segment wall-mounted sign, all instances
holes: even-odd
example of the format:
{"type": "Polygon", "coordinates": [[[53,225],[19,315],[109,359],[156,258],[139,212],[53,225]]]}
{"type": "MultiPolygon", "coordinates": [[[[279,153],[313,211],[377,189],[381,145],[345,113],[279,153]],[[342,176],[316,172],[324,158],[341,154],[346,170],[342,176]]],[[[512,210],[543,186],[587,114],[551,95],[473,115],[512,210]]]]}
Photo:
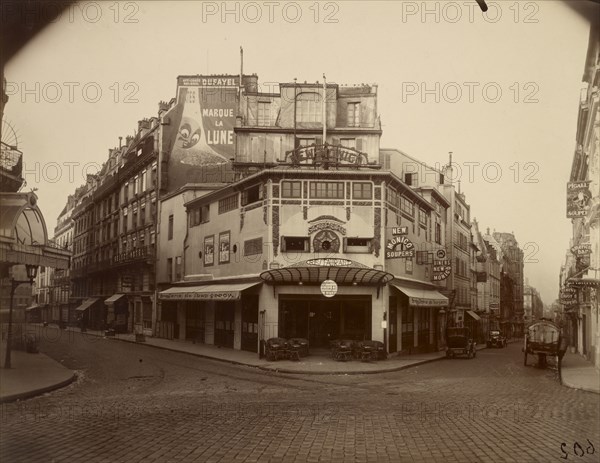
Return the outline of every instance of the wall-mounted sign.
{"type": "Polygon", "coordinates": [[[230,263],[230,232],[224,232],[219,235],[219,263],[230,263]]]}
{"type": "Polygon", "coordinates": [[[332,297],[336,295],[338,290],[338,286],[336,282],[332,280],[327,280],[323,281],[320,287],[322,295],[326,297],[332,297]]]}
{"type": "Polygon", "coordinates": [[[324,222],[316,223],[309,226],[308,231],[308,235],[322,230],[334,230],[339,232],[343,235],[345,235],[346,231],[345,227],[338,223],[329,221],[324,222]]]}
{"type": "Polygon", "coordinates": [[[436,252],[436,255],[437,259],[445,259],[446,255],[446,251],[442,249],[438,249],[436,252]]]}
{"type": "Polygon", "coordinates": [[[586,216],[589,210],[589,205],[592,195],[589,186],[590,181],[581,181],[579,182],[569,182],[567,185],[567,218],[574,218],[586,216]]]}
{"type": "Polygon", "coordinates": [[[407,235],[408,233],[408,227],[406,226],[402,226],[404,227],[393,227],[392,230],[392,234],[395,236],[403,235],[407,235]]]}
{"type": "Polygon", "coordinates": [[[415,251],[414,244],[406,237],[397,236],[387,241],[385,259],[415,257],[415,251]],[[396,250],[397,246],[401,246],[399,250],[396,250]]]}
{"type": "Polygon", "coordinates": [[[352,148],[326,144],[302,146],[290,151],[286,152],[285,163],[290,163],[293,165],[322,165],[325,167],[341,165],[364,165],[368,164],[368,159],[366,154],[352,148]]]}
{"type": "Polygon", "coordinates": [[[582,244],[576,245],[571,248],[571,252],[575,255],[578,256],[582,256],[591,254],[592,249],[591,248],[591,243],[586,243],[582,244]]]}
{"type": "Polygon", "coordinates": [[[306,265],[323,266],[348,266],[352,265],[352,261],[345,259],[323,258],[317,259],[311,259],[306,261],[306,265]]]}
{"type": "Polygon", "coordinates": [[[189,292],[185,292],[160,294],[159,297],[162,300],[206,300],[225,301],[240,300],[240,291],[224,291],[202,292],[195,292],[191,291],[189,292]]]}
{"type": "Polygon", "coordinates": [[[451,273],[452,267],[450,259],[434,259],[433,274],[433,281],[441,281],[447,279],[451,273]]]}
{"type": "Polygon", "coordinates": [[[204,238],[204,265],[209,266],[214,264],[214,235],[212,235],[204,238]]]}
{"type": "Polygon", "coordinates": [[[576,279],[570,278],[567,282],[568,285],[572,287],[600,287],[600,280],[592,279],[576,279]]]}

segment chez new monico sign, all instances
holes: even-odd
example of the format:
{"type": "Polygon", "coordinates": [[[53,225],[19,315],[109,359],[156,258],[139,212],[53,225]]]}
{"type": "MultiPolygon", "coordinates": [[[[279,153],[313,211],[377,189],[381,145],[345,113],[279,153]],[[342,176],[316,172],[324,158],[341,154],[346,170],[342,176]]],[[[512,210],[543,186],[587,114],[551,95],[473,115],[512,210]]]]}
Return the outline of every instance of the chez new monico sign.
{"type": "Polygon", "coordinates": [[[409,257],[411,258],[415,256],[415,245],[405,236],[408,232],[408,227],[394,227],[392,230],[393,237],[387,241],[385,257],[386,259],[405,258],[409,257]]]}

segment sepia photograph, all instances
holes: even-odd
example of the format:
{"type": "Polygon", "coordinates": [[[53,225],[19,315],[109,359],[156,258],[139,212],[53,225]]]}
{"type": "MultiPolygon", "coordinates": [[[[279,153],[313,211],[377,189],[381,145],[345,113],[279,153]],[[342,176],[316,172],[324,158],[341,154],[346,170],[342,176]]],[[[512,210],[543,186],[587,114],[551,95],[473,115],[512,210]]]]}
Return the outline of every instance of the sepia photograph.
{"type": "Polygon", "coordinates": [[[498,463],[599,462],[600,450],[600,0],[301,0],[251,1],[151,0],[3,0],[0,5],[1,130],[0,175],[0,458],[3,463],[385,462],[498,463]]]}

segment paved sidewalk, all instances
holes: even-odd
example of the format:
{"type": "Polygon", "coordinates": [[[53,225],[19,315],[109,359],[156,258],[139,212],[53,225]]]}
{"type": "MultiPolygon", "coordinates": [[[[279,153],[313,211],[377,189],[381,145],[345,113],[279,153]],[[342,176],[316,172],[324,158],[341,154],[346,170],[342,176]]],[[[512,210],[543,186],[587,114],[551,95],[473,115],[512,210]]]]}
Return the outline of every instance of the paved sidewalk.
{"type": "Polygon", "coordinates": [[[76,379],[76,374],[52,359],[41,353],[36,354],[13,350],[11,354],[12,369],[0,369],[0,403],[21,400],[45,393],[68,385],[76,379]]]}
{"type": "Polygon", "coordinates": [[[600,371],[590,362],[584,359],[580,354],[567,352],[563,358],[561,364],[561,381],[563,385],[573,388],[595,393],[600,395],[600,371]]]}
{"type": "MultiPolygon", "coordinates": [[[[286,373],[325,375],[336,374],[370,374],[396,371],[445,358],[445,352],[437,352],[397,356],[392,354],[387,360],[363,362],[356,360],[345,362],[335,361],[328,356],[325,350],[322,351],[323,355],[311,355],[303,358],[299,361],[281,360],[273,362],[258,358],[258,354],[244,351],[204,344],[197,344],[187,341],[170,340],[151,337],[146,337],[145,342],[136,342],[146,346],[184,353],[220,361],[259,368],[265,370],[286,373]]],[[[135,334],[117,334],[113,337],[105,337],[104,332],[91,330],[81,333],[79,328],[69,327],[61,332],[66,336],[95,336],[102,337],[108,340],[117,340],[136,344],[135,334]]],[[[52,330],[54,334],[59,329],[52,325],[43,329],[39,324],[37,329],[46,330],[52,330]]],[[[483,345],[478,345],[478,350],[487,348],[483,345]]],[[[57,337],[48,331],[48,337],[57,337]]]]}

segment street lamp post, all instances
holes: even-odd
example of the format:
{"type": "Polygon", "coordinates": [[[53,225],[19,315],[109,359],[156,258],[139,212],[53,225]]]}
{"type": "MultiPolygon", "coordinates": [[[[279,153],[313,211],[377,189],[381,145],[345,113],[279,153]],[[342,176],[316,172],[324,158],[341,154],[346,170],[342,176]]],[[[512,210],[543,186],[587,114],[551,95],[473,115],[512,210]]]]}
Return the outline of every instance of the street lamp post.
{"type": "Polygon", "coordinates": [[[11,361],[12,328],[12,318],[14,298],[14,294],[17,287],[21,284],[28,283],[32,285],[37,273],[37,266],[26,264],[27,280],[16,280],[11,277],[11,291],[10,296],[9,317],[7,335],[7,343],[5,357],[4,369],[8,369],[12,368],[11,361]]]}

